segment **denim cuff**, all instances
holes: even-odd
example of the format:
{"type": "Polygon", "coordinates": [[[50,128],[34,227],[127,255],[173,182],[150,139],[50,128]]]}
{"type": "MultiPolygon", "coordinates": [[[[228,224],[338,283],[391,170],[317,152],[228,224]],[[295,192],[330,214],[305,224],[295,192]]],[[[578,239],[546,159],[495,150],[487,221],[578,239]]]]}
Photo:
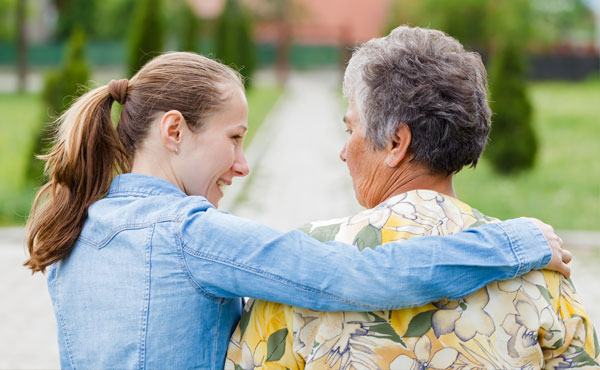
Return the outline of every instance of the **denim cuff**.
{"type": "Polygon", "coordinates": [[[515,273],[515,277],[522,275],[532,270],[541,269],[547,266],[551,259],[552,253],[550,246],[540,230],[534,223],[527,219],[523,218],[514,219],[495,224],[502,228],[509,239],[514,255],[518,262],[518,267],[515,273]]]}

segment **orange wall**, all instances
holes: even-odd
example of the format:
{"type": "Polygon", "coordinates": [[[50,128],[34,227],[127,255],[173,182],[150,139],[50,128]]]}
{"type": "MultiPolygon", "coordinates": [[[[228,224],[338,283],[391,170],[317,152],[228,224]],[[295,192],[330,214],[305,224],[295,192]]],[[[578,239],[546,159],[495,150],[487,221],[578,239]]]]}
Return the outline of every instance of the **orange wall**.
{"type": "Polygon", "coordinates": [[[299,17],[294,23],[293,33],[296,41],[311,43],[346,43],[363,42],[375,37],[381,36],[387,22],[390,0],[297,0],[299,7],[299,17]]]}
{"type": "MultiPolygon", "coordinates": [[[[310,44],[353,44],[357,42],[362,42],[381,35],[387,23],[391,0],[290,0],[293,4],[290,19],[292,26],[291,32],[294,42],[310,44]]],[[[187,0],[194,4],[198,12],[209,18],[215,17],[223,7],[224,0],[187,0]]],[[[268,41],[276,41],[279,37],[279,27],[273,21],[263,20],[257,23],[256,35],[259,40],[268,41]]],[[[259,12],[269,3],[264,0],[241,0],[259,12]]]]}

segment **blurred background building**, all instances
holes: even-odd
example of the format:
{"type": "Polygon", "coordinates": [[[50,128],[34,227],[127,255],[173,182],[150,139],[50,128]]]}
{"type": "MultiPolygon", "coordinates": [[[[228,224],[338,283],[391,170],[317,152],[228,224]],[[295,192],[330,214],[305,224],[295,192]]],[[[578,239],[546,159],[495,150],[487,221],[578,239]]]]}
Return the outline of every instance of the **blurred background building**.
{"type": "MultiPolygon", "coordinates": [[[[252,18],[252,34],[257,50],[256,57],[259,66],[274,65],[279,54],[289,54],[286,63],[299,67],[334,65],[347,56],[346,48],[384,34],[395,25],[405,23],[443,29],[467,44],[475,37],[493,39],[493,28],[498,35],[507,27],[497,20],[506,18],[492,1],[480,0],[419,1],[415,0],[332,0],[328,1],[308,0],[238,0],[252,18]],[[277,47],[282,45],[285,51],[278,54],[277,47]]],[[[17,4],[25,3],[25,37],[27,44],[27,60],[31,66],[51,66],[60,63],[65,38],[77,22],[85,29],[88,41],[87,50],[92,65],[120,65],[126,57],[127,41],[131,32],[128,27],[135,12],[136,4],[146,0],[1,0],[0,5],[0,66],[8,67],[15,64],[18,54],[15,44],[17,33],[15,10],[17,4]]],[[[593,9],[600,7],[597,0],[515,0],[513,9],[505,10],[516,23],[526,18],[531,26],[526,36],[532,67],[529,73],[533,78],[553,78],[557,77],[579,79],[599,70],[597,26],[598,16],[593,9]]],[[[178,29],[182,15],[178,10],[185,2],[202,24],[197,30],[197,52],[214,53],[214,24],[225,8],[226,0],[175,0],[160,3],[162,21],[165,25],[165,50],[178,49],[178,29]]],[[[490,45],[477,44],[484,54],[490,45]]]]}

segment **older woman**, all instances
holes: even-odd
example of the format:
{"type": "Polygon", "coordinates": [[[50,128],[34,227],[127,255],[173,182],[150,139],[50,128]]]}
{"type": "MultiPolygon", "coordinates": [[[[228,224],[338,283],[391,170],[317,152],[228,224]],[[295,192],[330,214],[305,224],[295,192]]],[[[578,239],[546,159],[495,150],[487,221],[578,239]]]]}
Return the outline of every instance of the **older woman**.
{"type": "MultiPolygon", "coordinates": [[[[309,224],[303,229],[313,236],[355,244],[359,249],[370,248],[384,242],[428,235],[445,235],[494,221],[456,198],[452,183],[453,175],[468,165],[475,166],[485,146],[490,126],[491,113],[486,100],[486,71],[478,55],[464,50],[457,41],[439,31],[399,26],[388,37],[370,40],[354,53],[345,74],[344,93],[350,104],[344,119],[349,137],[339,156],[348,166],[358,202],[369,209],[351,217],[309,224]]],[[[397,311],[325,313],[262,301],[250,301],[231,340],[226,367],[252,368],[256,366],[286,368],[336,369],[509,368],[561,368],[597,366],[600,350],[595,334],[571,283],[562,275],[545,270],[531,272],[521,277],[488,285],[457,300],[443,300],[397,311]]],[[[428,275],[431,271],[427,260],[407,260],[406,263],[428,275]]],[[[471,272],[467,268],[460,274],[446,277],[449,286],[458,286],[457,280],[471,272]]]]}

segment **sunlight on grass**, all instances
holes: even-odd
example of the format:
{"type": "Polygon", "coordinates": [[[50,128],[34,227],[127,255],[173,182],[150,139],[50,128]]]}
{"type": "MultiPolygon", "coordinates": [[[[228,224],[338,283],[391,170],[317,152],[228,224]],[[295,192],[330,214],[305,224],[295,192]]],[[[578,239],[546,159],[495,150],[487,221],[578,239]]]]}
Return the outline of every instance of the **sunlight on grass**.
{"type": "Polygon", "coordinates": [[[532,171],[509,177],[500,176],[492,172],[491,167],[485,159],[478,165],[477,170],[466,169],[456,176],[455,185],[458,196],[466,202],[485,213],[502,219],[523,216],[537,217],[559,229],[567,229],[600,230],[600,224],[600,124],[600,81],[590,81],[582,83],[568,83],[552,82],[536,83],[531,86],[530,95],[535,107],[534,122],[541,145],[535,168],[532,171]]]}

